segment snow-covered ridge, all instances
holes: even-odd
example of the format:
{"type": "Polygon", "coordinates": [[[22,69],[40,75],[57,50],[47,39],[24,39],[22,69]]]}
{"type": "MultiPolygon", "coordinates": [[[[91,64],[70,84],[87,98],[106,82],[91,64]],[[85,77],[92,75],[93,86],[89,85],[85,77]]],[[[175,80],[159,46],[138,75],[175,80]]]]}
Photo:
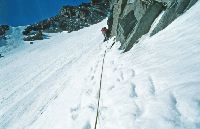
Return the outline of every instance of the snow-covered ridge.
{"type": "Polygon", "coordinates": [[[106,20],[100,23],[76,32],[69,33],[65,32],[50,35],[52,38],[41,41],[37,41],[34,45],[27,44],[22,48],[14,51],[4,58],[0,59],[0,129],[93,129],[94,127],[97,107],[99,84],[102,68],[102,63],[105,50],[108,50],[105,59],[104,70],[102,78],[102,86],[99,110],[99,117],[97,123],[97,129],[200,129],[200,88],[199,84],[200,76],[200,40],[199,36],[200,32],[200,14],[197,13],[200,7],[200,2],[197,2],[191,9],[177,19],[164,30],[152,37],[145,37],[128,52],[123,54],[118,49],[121,43],[117,42],[110,50],[111,43],[113,45],[114,39],[109,40],[108,42],[102,43],[103,37],[99,30],[106,25],[106,20]]]}

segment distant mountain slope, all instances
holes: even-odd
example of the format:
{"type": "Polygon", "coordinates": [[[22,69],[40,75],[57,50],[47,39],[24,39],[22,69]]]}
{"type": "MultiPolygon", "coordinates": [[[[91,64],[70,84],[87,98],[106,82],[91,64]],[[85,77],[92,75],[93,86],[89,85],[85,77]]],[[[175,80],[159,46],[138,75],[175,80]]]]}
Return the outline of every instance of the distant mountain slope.
{"type": "Polygon", "coordinates": [[[8,29],[1,37],[0,35],[0,54],[5,55],[9,54],[8,53],[21,46],[22,47],[24,45],[22,31],[23,31],[25,27],[9,27],[9,31],[8,29]]]}
{"type": "Polygon", "coordinates": [[[82,3],[83,2],[88,2],[91,0],[59,0],[55,1],[49,0],[0,0],[0,24],[7,24],[14,27],[20,26],[24,26],[28,24],[32,24],[38,22],[42,20],[56,15],[57,13],[63,5],[78,5],[82,3]]]}
{"type": "Polygon", "coordinates": [[[55,33],[63,31],[67,31],[70,32],[79,30],[83,28],[97,23],[101,21],[106,18],[109,11],[109,3],[107,2],[103,2],[99,3],[82,3],[81,5],[77,6],[63,6],[59,13],[54,17],[47,19],[35,24],[28,26],[23,32],[23,33],[25,36],[24,40],[29,41],[37,40],[41,40],[43,39],[42,32],[51,33],[55,33]]]}
{"type": "Polygon", "coordinates": [[[98,2],[82,3],[81,5],[73,6],[64,6],[60,9],[59,13],[55,16],[39,22],[31,25],[29,25],[22,27],[10,27],[6,25],[4,25],[0,26],[0,54],[5,55],[7,54],[7,52],[14,48],[16,48],[21,45],[25,45],[22,39],[26,41],[31,41],[29,43],[33,44],[32,40],[33,41],[38,42],[35,40],[41,40],[50,38],[52,38],[47,35],[50,33],[59,33],[63,31],[71,32],[73,31],[77,31],[84,28],[94,24],[96,24],[100,22],[107,17],[109,10],[109,5],[108,1],[103,1],[105,2],[100,1],[102,2],[98,2]]]}

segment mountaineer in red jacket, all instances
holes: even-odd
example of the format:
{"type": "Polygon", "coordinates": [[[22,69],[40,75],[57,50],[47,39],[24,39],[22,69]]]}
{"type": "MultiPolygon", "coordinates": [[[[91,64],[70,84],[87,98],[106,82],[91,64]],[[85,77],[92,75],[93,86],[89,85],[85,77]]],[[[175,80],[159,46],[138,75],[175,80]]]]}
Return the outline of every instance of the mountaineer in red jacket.
{"type": "Polygon", "coordinates": [[[109,38],[109,32],[107,28],[105,27],[104,26],[101,30],[102,34],[103,34],[104,38],[103,42],[107,41],[109,38]]]}

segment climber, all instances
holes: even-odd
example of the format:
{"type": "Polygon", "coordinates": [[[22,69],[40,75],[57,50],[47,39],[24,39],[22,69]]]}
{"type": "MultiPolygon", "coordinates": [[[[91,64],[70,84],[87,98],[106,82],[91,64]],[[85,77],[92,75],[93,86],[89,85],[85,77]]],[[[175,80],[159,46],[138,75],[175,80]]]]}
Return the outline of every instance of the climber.
{"type": "Polygon", "coordinates": [[[109,32],[107,28],[105,27],[104,26],[101,30],[104,37],[104,38],[103,42],[107,41],[109,38],[109,32]]]}
{"type": "Polygon", "coordinates": [[[0,55],[0,58],[4,57],[4,55],[3,57],[1,53],[0,55]]]}
{"type": "Polygon", "coordinates": [[[98,0],[92,0],[91,3],[93,5],[97,5],[98,4],[98,0]]]}

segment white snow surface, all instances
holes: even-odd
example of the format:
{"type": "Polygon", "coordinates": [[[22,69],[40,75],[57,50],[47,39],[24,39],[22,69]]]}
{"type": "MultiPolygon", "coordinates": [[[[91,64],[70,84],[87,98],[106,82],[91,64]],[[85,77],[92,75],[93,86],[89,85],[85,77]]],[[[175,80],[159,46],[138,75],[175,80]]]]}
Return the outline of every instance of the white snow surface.
{"type": "Polygon", "coordinates": [[[114,37],[107,42],[102,43],[103,37],[99,30],[106,25],[106,20],[97,24],[79,31],[70,33],[64,32],[57,34],[49,34],[50,38],[42,41],[35,41],[33,45],[28,44],[28,42],[22,43],[20,49],[14,49],[8,54],[4,58],[0,58],[0,129],[94,129],[100,83],[100,78],[102,70],[103,58],[106,49],[106,53],[103,74],[99,113],[97,125],[97,129],[200,129],[200,30],[200,14],[197,13],[200,7],[200,2],[197,2],[191,9],[177,19],[165,29],[152,37],[144,36],[128,53],[123,53],[119,49],[120,43],[116,42],[114,46],[110,49],[111,44],[114,42],[114,37]]]}

